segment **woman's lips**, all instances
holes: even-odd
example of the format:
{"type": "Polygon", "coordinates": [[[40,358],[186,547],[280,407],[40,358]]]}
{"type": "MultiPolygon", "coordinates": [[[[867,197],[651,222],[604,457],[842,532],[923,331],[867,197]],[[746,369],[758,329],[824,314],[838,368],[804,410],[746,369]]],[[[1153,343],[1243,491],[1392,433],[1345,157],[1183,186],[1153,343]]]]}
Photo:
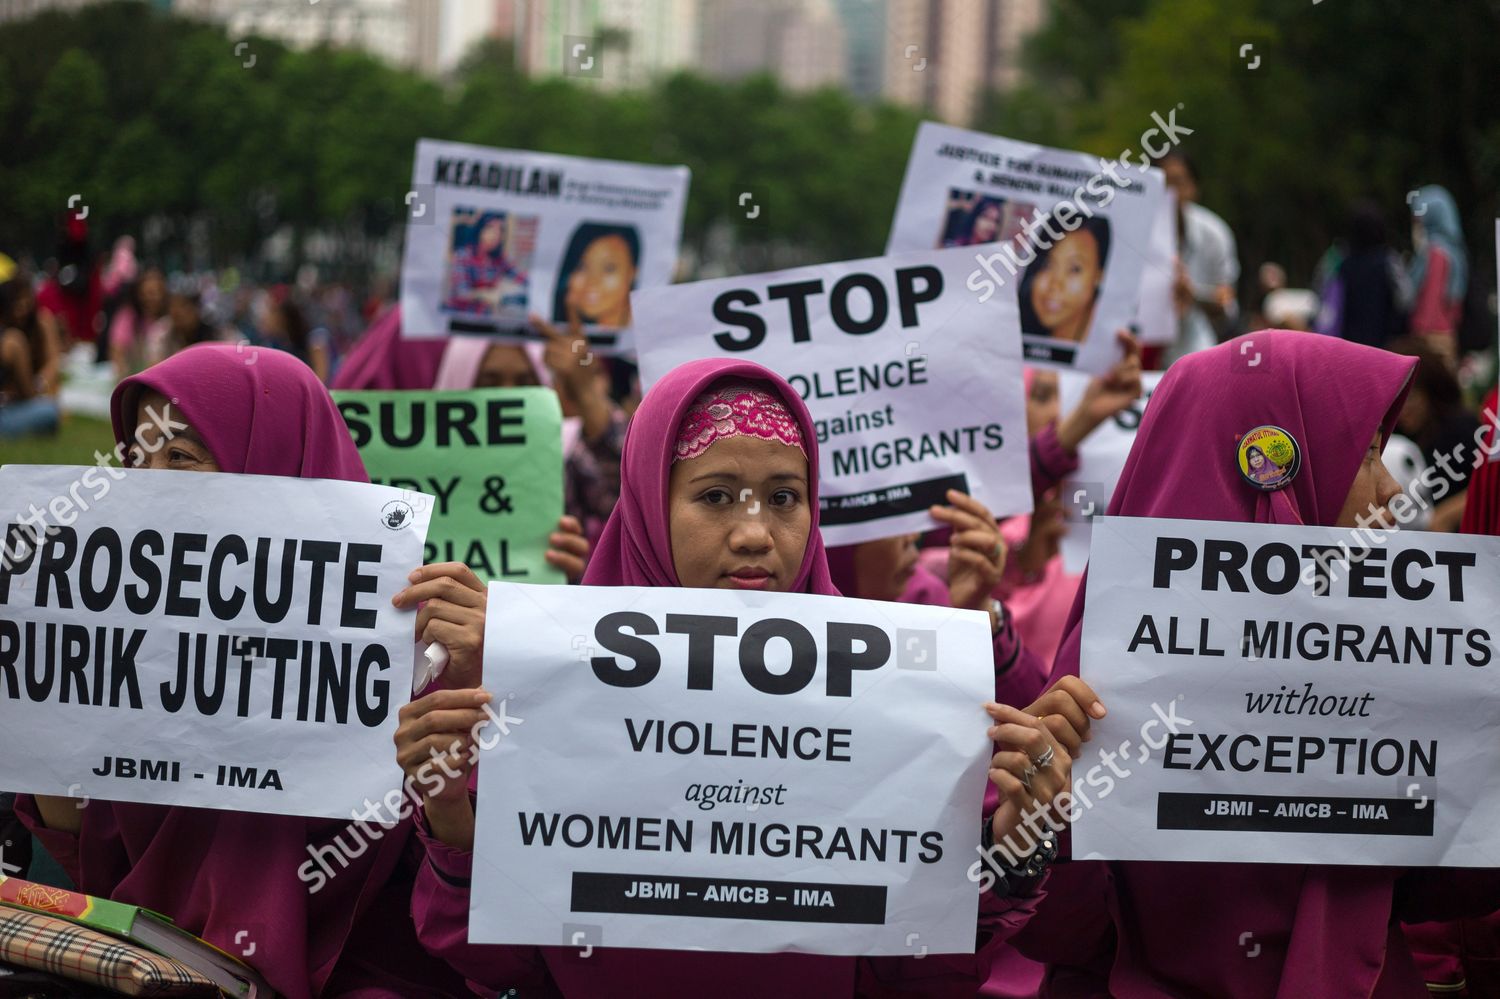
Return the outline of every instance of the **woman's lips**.
{"type": "Polygon", "coordinates": [[[727,575],[727,577],[734,586],[745,589],[762,590],[766,589],[771,581],[772,575],[764,569],[741,569],[727,575]]]}

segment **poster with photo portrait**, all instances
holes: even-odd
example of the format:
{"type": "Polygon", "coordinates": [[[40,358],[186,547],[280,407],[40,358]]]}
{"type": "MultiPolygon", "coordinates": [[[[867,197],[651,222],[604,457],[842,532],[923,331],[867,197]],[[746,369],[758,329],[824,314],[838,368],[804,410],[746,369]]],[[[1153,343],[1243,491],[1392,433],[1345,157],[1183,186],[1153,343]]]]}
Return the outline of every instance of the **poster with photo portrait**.
{"type": "Polygon", "coordinates": [[[530,323],[533,314],[562,329],[575,312],[592,349],[615,354],[630,352],[630,291],[670,283],[677,263],[689,178],[687,167],[643,165],[421,139],[416,146],[400,286],[404,336],[412,339],[477,334],[512,343],[534,341],[542,337],[530,323]]]}
{"type": "Polygon", "coordinates": [[[972,246],[974,265],[965,284],[981,303],[996,295],[1011,295],[1019,306],[1022,342],[1027,362],[1094,373],[1106,372],[1120,354],[1114,331],[1133,326],[1147,266],[1158,254],[1151,243],[1166,189],[1161,171],[1144,165],[1104,161],[1084,153],[1056,149],[926,121],[920,126],[911,152],[887,246],[887,254],[946,246],[972,246]]]}

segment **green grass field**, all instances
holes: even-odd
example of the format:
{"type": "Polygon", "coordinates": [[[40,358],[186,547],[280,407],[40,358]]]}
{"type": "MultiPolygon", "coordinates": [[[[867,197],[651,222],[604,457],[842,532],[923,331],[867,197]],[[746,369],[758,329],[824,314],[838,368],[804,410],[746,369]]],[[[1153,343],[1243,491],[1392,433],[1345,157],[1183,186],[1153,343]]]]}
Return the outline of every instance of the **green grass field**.
{"type": "Polygon", "coordinates": [[[61,431],[55,436],[0,441],[0,464],[96,464],[95,450],[107,455],[114,447],[113,433],[109,421],[75,414],[71,414],[65,417],[61,431]]]}

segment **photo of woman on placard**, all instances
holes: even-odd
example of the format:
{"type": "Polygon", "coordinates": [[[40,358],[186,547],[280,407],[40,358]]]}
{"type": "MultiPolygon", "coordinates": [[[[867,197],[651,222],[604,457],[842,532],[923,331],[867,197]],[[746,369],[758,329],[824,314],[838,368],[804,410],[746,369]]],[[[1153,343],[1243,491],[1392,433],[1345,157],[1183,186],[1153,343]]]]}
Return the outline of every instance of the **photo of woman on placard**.
{"type": "Polygon", "coordinates": [[[978,245],[1008,240],[1020,233],[1022,220],[1034,212],[1034,206],[954,188],[950,189],[943,233],[937,244],[937,248],[978,245]]]}
{"type": "Polygon", "coordinates": [[[552,318],[554,322],[567,322],[569,307],[576,308],[582,322],[590,326],[617,329],[628,327],[630,323],[629,295],[635,284],[640,262],[640,238],[634,226],[587,222],[575,229],[563,259],[554,293],[552,318]]]}
{"type": "MultiPolygon", "coordinates": [[[[1080,226],[1045,248],[1037,246],[1035,259],[1026,269],[1018,290],[1022,335],[1028,337],[1043,337],[1081,343],[1087,336],[1104,278],[1110,243],[1110,228],[1107,219],[1097,216],[1083,220],[1080,226]]],[[[1037,229],[1037,234],[1044,234],[1046,229],[1037,229]]]]}
{"type": "Polygon", "coordinates": [[[495,316],[506,310],[524,312],[528,303],[528,275],[535,238],[536,219],[497,211],[480,211],[462,207],[454,209],[446,294],[443,306],[445,311],[472,315],[495,316]]]}

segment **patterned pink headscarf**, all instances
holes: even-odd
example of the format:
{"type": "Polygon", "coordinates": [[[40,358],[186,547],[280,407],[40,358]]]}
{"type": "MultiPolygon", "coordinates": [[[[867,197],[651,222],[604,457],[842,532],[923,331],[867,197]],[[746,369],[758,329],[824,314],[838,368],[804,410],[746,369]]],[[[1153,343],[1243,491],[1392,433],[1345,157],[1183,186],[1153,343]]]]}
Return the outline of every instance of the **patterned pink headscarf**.
{"type": "Polygon", "coordinates": [[[738,436],[750,436],[795,447],[806,456],[800,429],[795,418],[779,398],[747,382],[733,381],[709,389],[698,396],[683,417],[676,440],[674,462],[699,456],[718,440],[738,436]]]}

